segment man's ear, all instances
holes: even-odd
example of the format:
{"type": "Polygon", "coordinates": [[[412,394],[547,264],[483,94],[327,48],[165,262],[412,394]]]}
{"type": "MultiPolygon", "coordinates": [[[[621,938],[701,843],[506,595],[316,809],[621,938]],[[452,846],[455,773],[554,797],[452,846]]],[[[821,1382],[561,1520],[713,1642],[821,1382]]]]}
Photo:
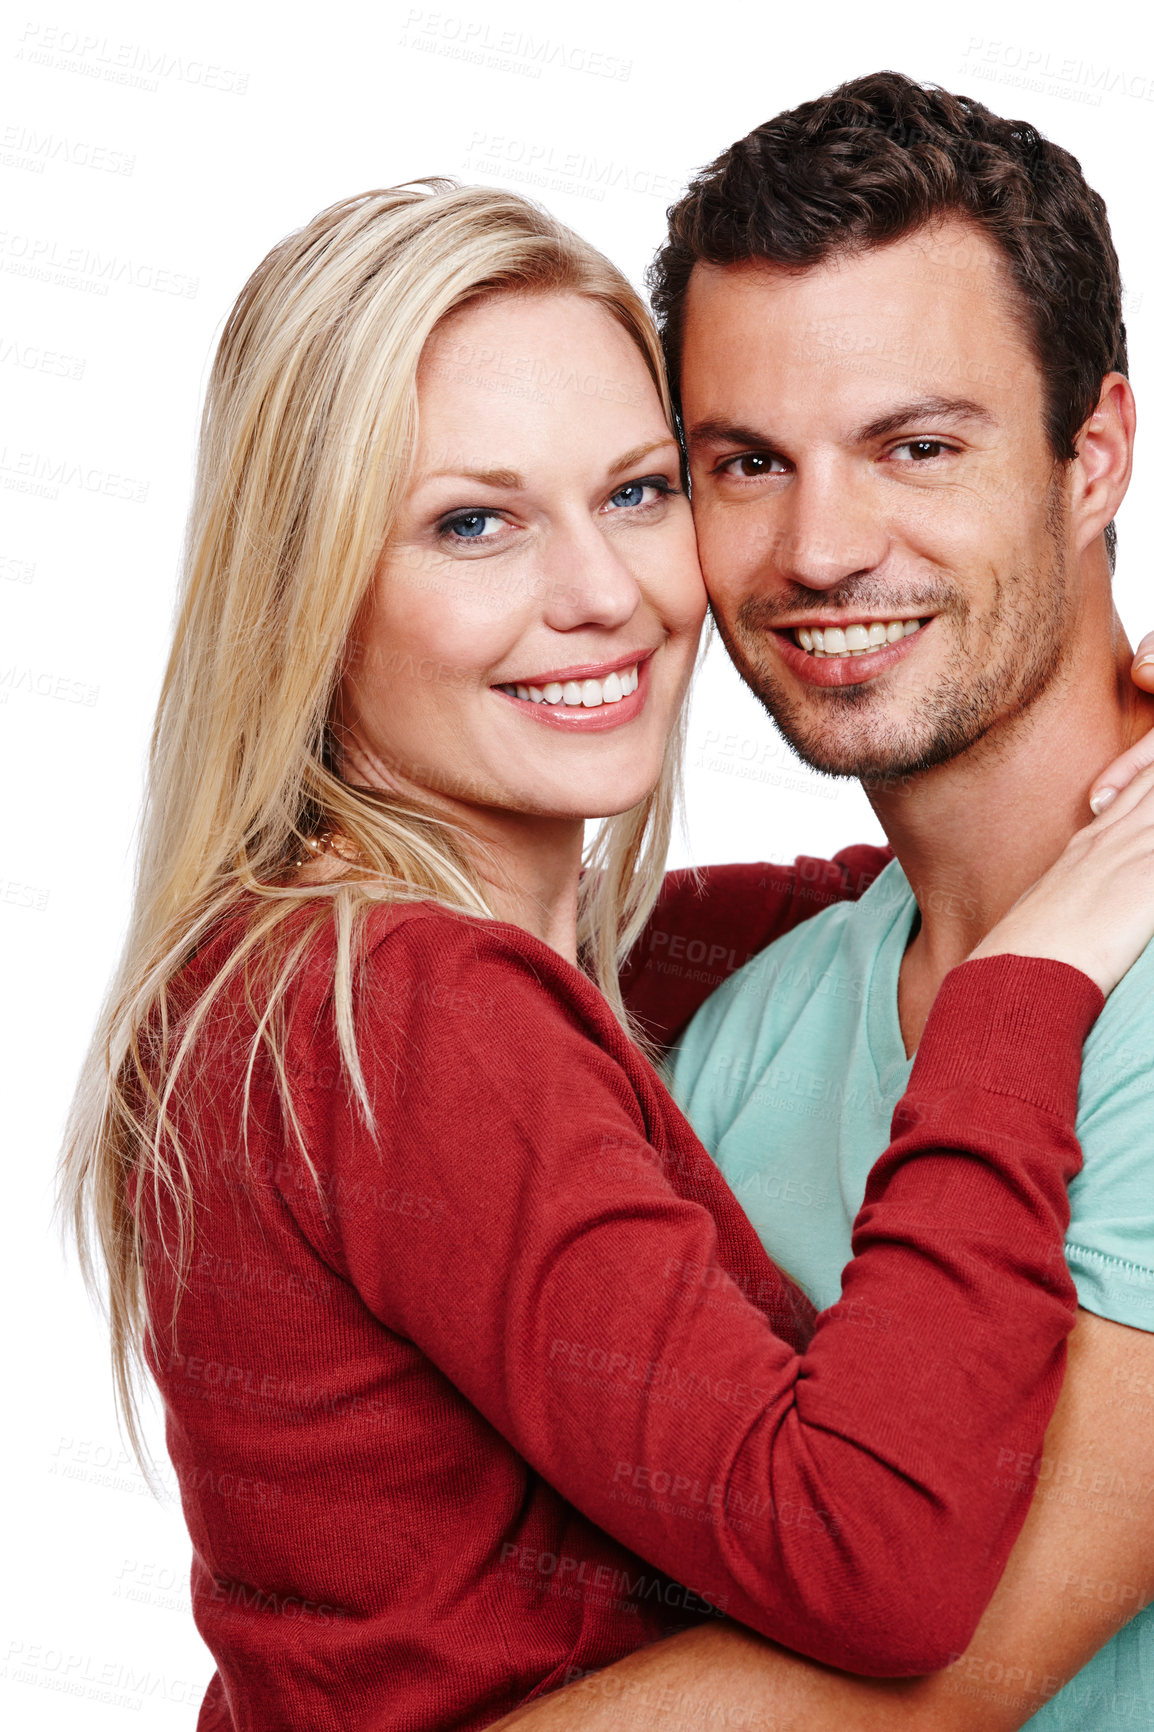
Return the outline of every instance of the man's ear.
{"type": "Polygon", "coordinates": [[[1077,455],[1072,468],[1071,510],[1077,551],[1081,553],[1107,528],[1124,496],[1130,480],[1136,419],[1135,398],[1125,376],[1113,371],[1103,378],[1097,405],[1076,438],[1077,455]]]}

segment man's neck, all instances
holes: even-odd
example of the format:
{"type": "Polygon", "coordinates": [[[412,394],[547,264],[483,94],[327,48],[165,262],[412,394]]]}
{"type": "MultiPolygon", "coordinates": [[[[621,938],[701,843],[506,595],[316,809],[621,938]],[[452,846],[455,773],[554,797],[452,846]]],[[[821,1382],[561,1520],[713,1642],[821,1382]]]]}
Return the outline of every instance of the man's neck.
{"type": "Polygon", "coordinates": [[[1081,619],[1063,669],[1028,712],[987,736],[967,753],[915,778],[908,790],[873,794],[870,799],[913,889],[922,920],[902,963],[898,1011],[908,1053],[913,1051],[944,973],[962,961],[1019,897],[1053,863],[1072,834],[1090,820],[1088,791],[1102,768],[1154,725],[1154,699],[1136,690],[1129,677],[1131,651],[1115,614],[1096,631],[1081,619]]]}

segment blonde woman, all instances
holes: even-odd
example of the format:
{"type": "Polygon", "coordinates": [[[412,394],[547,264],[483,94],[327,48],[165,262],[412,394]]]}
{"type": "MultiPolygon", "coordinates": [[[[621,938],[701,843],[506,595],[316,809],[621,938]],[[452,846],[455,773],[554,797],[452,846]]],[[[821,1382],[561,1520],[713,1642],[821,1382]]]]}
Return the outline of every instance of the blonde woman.
{"type": "Polygon", "coordinates": [[[241,291],[213,366],[174,644],[158,710],[132,928],[73,1109],[65,1185],[82,1243],[106,1269],[117,1381],[132,1432],[134,1372],[143,1360],[160,1389],[193,1547],[193,1611],[218,1666],[199,1716],[202,1732],[483,1726],[565,1679],[719,1610],[826,1663],[865,1673],[917,1674],[965,1646],[1024,1517],[1019,1498],[988,1470],[1001,1445],[1037,1451],[1057,1393],[1075,1298],[1061,1259],[1081,1041],[1108,991],[1154,932],[1149,775],[1142,774],[943,988],[859,1223],[844,1304],[820,1317],[771,1263],[649,1061],[709,989],[688,971],[670,993],[643,965],[662,937],[707,946],[715,978],[825,901],[860,892],[885,856],[853,849],[835,862],[662,877],[682,708],[706,604],[658,348],[643,304],[618,272],[571,233],[517,197],[434,182],[342,202],[276,247],[241,291]],[[905,1411],[911,1354],[938,1366],[936,1411],[905,1411]],[[584,820],[609,814],[584,874],[584,820]],[[889,1332],[860,1327],[875,1305],[894,1313],[889,1332]],[[619,983],[621,969],[648,1027],[636,1030],[619,983]],[[1048,1077],[1044,1100],[1029,1083],[1032,1052],[1048,1077]],[[949,1568],[948,1605],[926,1586],[949,1568]]]}

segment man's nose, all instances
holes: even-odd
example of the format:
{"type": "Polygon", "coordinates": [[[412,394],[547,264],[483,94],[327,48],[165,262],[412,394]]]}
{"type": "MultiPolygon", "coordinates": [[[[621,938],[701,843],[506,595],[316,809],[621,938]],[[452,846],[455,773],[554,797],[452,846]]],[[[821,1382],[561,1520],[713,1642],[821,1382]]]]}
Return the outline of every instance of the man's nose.
{"type": "Polygon", "coordinates": [[[852,466],[828,462],[797,472],[775,527],[776,541],[772,551],[774,569],[801,585],[816,590],[831,589],[856,576],[871,571],[883,562],[889,543],[889,531],[878,508],[876,493],[852,466]]]}

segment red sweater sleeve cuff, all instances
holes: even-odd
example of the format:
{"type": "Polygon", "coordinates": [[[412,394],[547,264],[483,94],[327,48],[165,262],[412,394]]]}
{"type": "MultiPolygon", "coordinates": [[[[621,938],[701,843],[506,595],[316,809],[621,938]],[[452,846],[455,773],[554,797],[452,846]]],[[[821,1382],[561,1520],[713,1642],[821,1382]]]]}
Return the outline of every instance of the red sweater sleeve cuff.
{"type": "Polygon", "coordinates": [[[1072,966],[1055,960],[1006,954],[967,961],[946,974],[927,1021],[910,1080],[910,1092],[941,1092],[961,1083],[1020,1098],[1072,1124],[1076,1115],[1083,1043],[1106,1000],[1092,979],[1072,966]]]}

